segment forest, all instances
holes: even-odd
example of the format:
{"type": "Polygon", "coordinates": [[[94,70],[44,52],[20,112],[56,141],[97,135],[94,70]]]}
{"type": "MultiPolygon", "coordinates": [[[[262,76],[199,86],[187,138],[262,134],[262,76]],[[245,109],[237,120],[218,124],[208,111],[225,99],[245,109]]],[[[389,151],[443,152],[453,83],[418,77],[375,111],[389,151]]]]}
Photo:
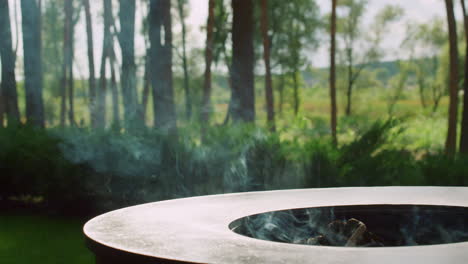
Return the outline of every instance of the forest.
{"type": "MultiPolygon", "coordinates": [[[[468,44],[468,15],[464,1],[445,0],[434,4],[440,12],[423,20],[415,18],[404,1],[354,0],[33,0],[2,0],[0,4],[0,227],[0,244],[8,245],[0,253],[8,263],[27,263],[58,246],[62,252],[57,258],[74,256],[74,263],[89,263],[89,254],[81,243],[79,225],[90,216],[126,206],[174,198],[223,193],[281,189],[357,186],[468,186],[468,44]],[[16,256],[12,253],[39,241],[46,234],[52,237],[39,252],[16,256]],[[58,227],[57,234],[50,234],[35,225],[58,227]],[[65,243],[60,241],[61,232],[71,237],[65,243]]],[[[51,255],[43,263],[58,263],[51,255]]]]}

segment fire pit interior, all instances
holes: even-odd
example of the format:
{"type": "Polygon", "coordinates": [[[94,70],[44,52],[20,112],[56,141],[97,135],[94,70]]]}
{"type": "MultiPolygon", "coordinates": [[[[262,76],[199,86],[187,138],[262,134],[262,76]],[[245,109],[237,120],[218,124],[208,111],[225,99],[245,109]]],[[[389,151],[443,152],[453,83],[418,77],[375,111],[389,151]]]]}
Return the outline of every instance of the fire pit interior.
{"type": "Polygon", "coordinates": [[[231,230],[239,234],[253,238],[278,242],[324,246],[373,247],[389,247],[444,244],[468,241],[468,208],[464,207],[420,205],[360,205],[356,206],[341,206],[294,209],[257,214],[238,219],[230,224],[231,230]]]}

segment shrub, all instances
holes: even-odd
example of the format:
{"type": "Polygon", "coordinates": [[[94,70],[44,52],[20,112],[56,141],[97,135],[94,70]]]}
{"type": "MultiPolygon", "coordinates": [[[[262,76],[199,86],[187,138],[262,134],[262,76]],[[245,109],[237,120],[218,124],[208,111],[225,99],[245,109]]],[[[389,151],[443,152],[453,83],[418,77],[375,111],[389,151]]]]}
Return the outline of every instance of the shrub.
{"type": "Polygon", "coordinates": [[[180,129],[177,138],[153,129],[143,129],[128,134],[114,129],[93,131],[79,128],[41,130],[25,126],[0,129],[0,202],[11,196],[28,196],[41,197],[44,201],[43,206],[63,212],[70,209],[78,213],[94,213],[140,203],[188,196],[230,192],[291,188],[349,186],[406,185],[466,185],[468,181],[468,161],[466,156],[449,157],[439,152],[427,154],[417,159],[415,154],[397,145],[392,145],[392,137],[399,134],[397,121],[391,120],[384,122],[377,122],[362,130],[355,139],[339,147],[334,147],[327,137],[309,135],[305,142],[300,139],[286,140],[280,138],[281,133],[272,133],[247,125],[209,127],[205,140],[200,141],[193,128],[180,129]]]}

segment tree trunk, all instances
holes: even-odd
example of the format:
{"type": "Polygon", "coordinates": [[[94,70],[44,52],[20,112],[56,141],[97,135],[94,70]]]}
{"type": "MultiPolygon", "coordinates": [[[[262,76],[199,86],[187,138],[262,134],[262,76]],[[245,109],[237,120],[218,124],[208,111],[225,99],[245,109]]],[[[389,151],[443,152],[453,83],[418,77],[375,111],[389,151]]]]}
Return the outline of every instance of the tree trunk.
{"type": "Polygon", "coordinates": [[[68,13],[68,6],[69,0],[64,5],[65,21],[63,29],[63,54],[62,69],[62,73],[60,91],[60,127],[65,127],[67,107],[67,73],[68,75],[67,67],[68,69],[69,52],[68,39],[70,36],[69,32],[70,16],[68,13]]]}
{"type": "Polygon", "coordinates": [[[186,27],[184,11],[184,3],[186,3],[186,1],[182,0],[177,0],[177,7],[182,29],[182,58],[184,77],[184,84],[185,102],[186,118],[190,120],[192,113],[192,108],[191,93],[189,85],[189,78],[187,58],[186,45],[186,27]]]}
{"type": "Polygon", "coordinates": [[[424,110],[428,106],[426,105],[426,101],[424,93],[425,89],[425,76],[421,73],[417,73],[417,79],[419,88],[419,92],[420,102],[424,110]]]}
{"type": "MultiPolygon", "coordinates": [[[[121,118],[120,116],[119,99],[119,91],[117,81],[116,72],[117,62],[116,55],[114,47],[114,35],[111,34],[109,43],[108,48],[108,58],[110,70],[110,87],[112,106],[112,127],[117,130],[120,130],[121,126],[120,122],[121,118]]],[[[111,11],[108,15],[110,16],[110,21],[111,25],[114,25],[114,19],[111,11]]],[[[125,102],[124,107],[125,109],[125,102]]],[[[136,105],[135,108],[136,110],[136,105]]]]}
{"type": "Polygon", "coordinates": [[[44,116],[44,107],[42,94],[43,86],[41,51],[40,8],[36,1],[26,0],[21,0],[22,19],[24,60],[25,87],[26,95],[26,115],[28,124],[38,127],[45,127],[44,116]]]}
{"type": "Polygon", "coordinates": [[[352,91],[352,84],[350,83],[349,82],[346,95],[347,97],[346,109],[345,112],[346,116],[350,116],[351,114],[351,107],[352,101],[351,103],[352,91]]]}
{"type": "Polygon", "coordinates": [[[88,78],[89,86],[89,109],[91,126],[94,128],[97,126],[96,121],[96,79],[95,75],[94,54],[94,46],[92,24],[92,19],[90,11],[90,4],[89,0],[84,0],[84,5],[86,22],[87,44],[88,59],[89,79],[88,78]]]}
{"type": "Polygon", "coordinates": [[[464,0],[461,0],[462,7],[463,11],[464,20],[465,40],[466,44],[465,57],[464,80],[464,90],[463,111],[461,128],[460,149],[460,153],[468,154],[468,17],[466,12],[466,8],[464,0]]]}
{"type": "Polygon", "coordinates": [[[106,125],[107,91],[106,63],[109,59],[110,55],[112,42],[111,38],[112,38],[110,29],[112,24],[112,4],[111,0],[104,0],[104,32],[102,53],[100,69],[100,85],[98,93],[97,92],[98,100],[96,118],[97,127],[104,128],[106,125]]]}
{"type": "Polygon", "coordinates": [[[331,111],[331,123],[332,141],[334,146],[337,147],[337,115],[336,92],[336,64],[335,60],[336,54],[336,14],[337,0],[332,0],[331,28],[330,31],[331,36],[330,57],[330,89],[331,111]]]}
{"type": "Polygon", "coordinates": [[[230,62],[225,50],[224,49],[224,54],[225,64],[227,68],[228,71],[227,75],[227,79],[229,87],[230,93],[230,97],[226,114],[223,124],[224,126],[227,125],[231,117],[233,109],[232,108],[233,103],[232,97],[233,99],[233,93],[232,74],[232,69],[231,62],[230,62]]]}
{"type": "Polygon", "coordinates": [[[448,126],[448,130],[446,142],[446,154],[452,155],[456,153],[457,133],[458,99],[458,54],[457,39],[456,22],[453,7],[453,0],[445,0],[446,6],[449,32],[450,54],[450,71],[449,90],[450,96],[449,109],[448,126]]]}
{"type": "Polygon", "coordinates": [[[125,127],[129,129],[133,128],[138,120],[137,115],[138,101],[136,87],[136,70],[134,45],[135,33],[135,17],[136,5],[135,0],[120,0],[120,12],[119,10],[120,28],[119,41],[122,54],[122,71],[121,75],[122,91],[124,106],[125,127]]]}
{"type": "MultiPolygon", "coordinates": [[[[104,47],[102,53],[100,71],[99,90],[97,94],[96,122],[96,126],[100,128],[104,128],[106,125],[106,109],[107,101],[106,97],[107,93],[106,68],[106,50],[104,47]]],[[[106,44],[102,45],[105,46],[106,44]]],[[[106,42],[106,40],[103,41],[106,42]]]]}
{"type": "Polygon", "coordinates": [[[283,112],[284,98],[284,93],[285,79],[284,74],[281,70],[280,77],[280,83],[278,88],[279,92],[279,105],[278,110],[279,108],[279,112],[282,116],[283,112]]]}
{"type": "Polygon", "coordinates": [[[269,25],[268,8],[268,0],[262,0],[261,3],[261,23],[263,43],[265,70],[266,70],[265,77],[265,94],[267,114],[268,126],[273,133],[276,129],[275,121],[274,102],[274,97],[272,85],[271,69],[270,60],[270,38],[268,34],[269,25]]]}
{"type": "Polygon", "coordinates": [[[353,83],[353,60],[352,49],[348,49],[347,51],[348,61],[349,62],[348,67],[348,82],[346,94],[347,98],[346,108],[345,112],[346,116],[350,116],[351,114],[352,95],[353,83]]]}
{"type": "Polygon", "coordinates": [[[6,118],[9,126],[20,122],[20,115],[18,105],[15,70],[15,55],[12,49],[12,38],[10,21],[8,1],[0,1],[0,56],[2,68],[1,76],[2,82],[0,88],[1,101],[0,104],[3,109],[0,112],[1,119],[0,124],[3,124],[3,114],[6,114],[6,118]]]}
{"type": "Polygon", "coordinates": [[[209,0],[209,7],[207,25],[207,33],[205,53],[205,64],[204,83],[202,105],[201,113],[202,137],[204,137],[206,128],[209,124],[210,115],[211,109],[211,67],[213,56],[213,40],[214,18],[215,0],[209,0]]]}
{"type": "Polygon", "coordinates": [[[254,8],[252,0],[232,0],[233,18],[232,38],[233,46],[232,71],[233,94],[232,103],[232,117],[234,121],[255,122],[255,103],[254,80],[254,58],[253,35],[253,10],[254,8]]]}
{"type": "Polygon", "coordinates": [[[175,105],[174,104],[172,66],[172,32],[171,25],[170,0],[150,0],[149,23],[149,32],[151,47],[150,61],[151,74],[152,76],[151,81],[153,89],[154,125],[158,128],[173,134],[177,134],[175,105]]]}
{"type": "Polygon", "coordinates": [[[5,108],[3,96],[2,91],[1,85],[0,87],[0,128],[3,128],[4,126],[4,118],[5,108]]]}
{"type": "MultiPolygon", "coordinates": [[[[68,89],[66,94],[68,95],[68,117],[70,125],[75,125],[74,110],[74,91],[73,68],[73,26],[73,0],[68,0],[70,1],[65,1],[65,14],[64,51],[64,55],[65,73],[64,71],[65,86],[67,86],[62,89],[68,89]]],[[[63,97],[62,100],[66,100],[63,97]]]]}
{"type": "Polygon", "coordinates": [[[150,71],[149,73],[150,61],[149,57],[150,51],[146,50],[145,62],[144,77],[143,91],[142,98],[141,115],[141,119],[144,124],[146,124],[147,108],[150,91],[150,71]]]}
{"type": "Polygon", "coordinates": [[[298,88],[299,90],[297,77],[298,73],[297,69],[294,69],[293,74],[293,87],[294,105],[294,115],[297,116],[299,111],[299,93],[298,88]]]}
{"type": "MultiPolygon", "coordinates": [[[[73,126],[76,126],[75,116],[74,105],[74,85],[73,66],[72,68],[73,62],[73,58],[69,61],[68,72],[69,70],[68,79],[68,93],[69,107],[68,112],[69,124],[73,126]]],[[[73,45],[70,46],[72,46],[71,53],[71,57],[73,57],[73,45]]]]}
{"type": "Polygon", "coordinates": [[[110,62],[111,77],[110,82],[111,95],[112,101],[112,111],[113,115],[112,116],[113,118],[112,127],[118,130],[120,129],[120,119],[119,102],[119,98],[118,87],[116,77],[116,71],[115,69],[116,65],[116,61],[115,56],[113,48],[111,51],[110,62]]]}

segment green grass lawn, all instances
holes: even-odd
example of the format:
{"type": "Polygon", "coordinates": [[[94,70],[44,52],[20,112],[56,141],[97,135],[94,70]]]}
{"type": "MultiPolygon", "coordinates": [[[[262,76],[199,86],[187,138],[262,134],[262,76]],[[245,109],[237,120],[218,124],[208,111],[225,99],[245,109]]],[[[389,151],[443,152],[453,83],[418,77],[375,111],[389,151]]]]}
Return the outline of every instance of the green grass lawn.
{"type": "Polygon", "coordinates": [[[94,259],[92,253],[85,247],[84,240],[82,233],[82,221],[57,217],[50,217],[39,215],[22,213],[4,214],[0,214],[0,263],[5,264],[27,264],[32,263],[61,264],[65,263],[72,264],[94,263],[94,259]]]}

